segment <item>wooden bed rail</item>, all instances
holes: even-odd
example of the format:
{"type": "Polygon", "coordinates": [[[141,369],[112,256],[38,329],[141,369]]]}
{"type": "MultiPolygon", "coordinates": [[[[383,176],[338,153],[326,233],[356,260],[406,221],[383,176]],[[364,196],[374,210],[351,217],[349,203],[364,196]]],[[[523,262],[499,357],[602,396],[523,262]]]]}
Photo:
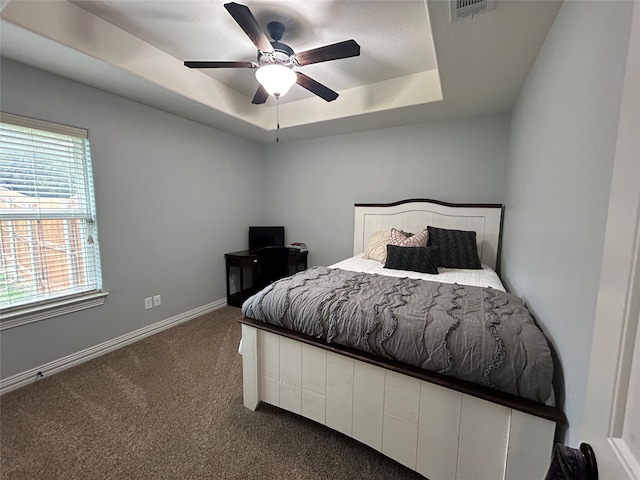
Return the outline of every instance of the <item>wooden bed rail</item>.
{"type": "Polygon", "coordinates": [[[245,317],[237,320],[242,324],[292,339],[335,353],[367,363],[378,366],[421,380],[438,385],[500,405],[552,421],[558,424],[567,425],[566,416],[560,408],[549,406],[527,399],[481,386],[473,383],[380,357],[336,344],[327,342],[283,328],[245,317]]]}

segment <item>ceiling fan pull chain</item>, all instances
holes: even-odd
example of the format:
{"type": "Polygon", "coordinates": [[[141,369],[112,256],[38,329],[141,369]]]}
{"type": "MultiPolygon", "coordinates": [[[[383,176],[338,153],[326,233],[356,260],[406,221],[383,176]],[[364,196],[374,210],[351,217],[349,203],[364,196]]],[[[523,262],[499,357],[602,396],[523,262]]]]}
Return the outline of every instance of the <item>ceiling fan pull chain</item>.
{"type": "Polygon", "coordinates": [[[276,143],[279,143],[279,131],[280,127],[279,118],[279,95],[278,95],[274,98],[276,98],[276,112],[277,128],[276,143]]]}

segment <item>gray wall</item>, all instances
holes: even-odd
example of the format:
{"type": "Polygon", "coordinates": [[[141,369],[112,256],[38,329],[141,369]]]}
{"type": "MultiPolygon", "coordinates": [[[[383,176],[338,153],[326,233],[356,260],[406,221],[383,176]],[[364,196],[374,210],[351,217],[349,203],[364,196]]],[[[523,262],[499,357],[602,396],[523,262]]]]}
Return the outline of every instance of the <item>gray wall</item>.
{"type": "Polygon", "coordinates": [[[631,4],[627,2],[564,2],[524,87],[512,114],[502,258],[502,275],[509,289],[523,297],[555,347],[560,367],[556,389],[570,424],[565,440],[567,444],[578,445],[587,377],[598,287],[625,60],[629,36],[631,4]]]}
{"type": "Polygon", "coordinates": [[[429,122],[420,124],[295,142],[271,144],[266,147],[266,214],[268,222],[286,225],[287,241],[305,241],[310,249],[309,262],[313,265],[328,265],[352,255],[354,219],[353,204],[357,202],[389,202],[410,198],[429,198],[452,202],[503,202],[509,131],[509,114],[501,114],[429,122]]]}
{"type": "Polygon", "coordinates": [[[110,293],[103,306],[2,331],[1,340],[1,373],[2,379],[226,297],[223,253],[247,246],[247,225],[262,222],[264,153],[260,145],[212,129],[78,84],[11,61],[2,60],[2,111],[89,129],[93,163],[104,289],[110,293]],[[162,294],[162,306],[145,311],[143,298],[162,294]]]}

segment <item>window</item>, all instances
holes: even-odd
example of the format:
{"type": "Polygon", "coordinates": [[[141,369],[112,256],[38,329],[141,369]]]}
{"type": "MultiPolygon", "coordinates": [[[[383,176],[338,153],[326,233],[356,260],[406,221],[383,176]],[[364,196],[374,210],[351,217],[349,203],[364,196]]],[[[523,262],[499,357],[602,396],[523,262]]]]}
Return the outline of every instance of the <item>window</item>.
{"type": "Polygon", "coordinates": [[[3,315],[0,327],[4,328],[102,304],[106,293],[101,292],[101,276],[89,142],[86,130],[0,113],[0,309],[3,315]]]}

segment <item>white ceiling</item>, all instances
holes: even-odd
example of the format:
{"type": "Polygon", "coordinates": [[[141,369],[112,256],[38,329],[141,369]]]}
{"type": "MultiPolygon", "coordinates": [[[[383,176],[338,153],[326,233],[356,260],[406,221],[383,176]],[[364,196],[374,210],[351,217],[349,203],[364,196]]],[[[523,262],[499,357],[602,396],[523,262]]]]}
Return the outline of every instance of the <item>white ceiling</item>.
{"type": "MultiPolygon", "coordinates": [[[[451,23],[448,0],[377,0],[371,1],[319,0],[237,1],[249,7],[266,33],[266,23],[277,19],[287,27],[282,41],[298,52],[354,38],[361,46],[361,56],[301,67],[297,69],[341,94],[337,100],[328,103],[296,85],[280,101],[280,141],[400,125],[446,117],[510,110],[559,8],[560,1],[498,0],[493,11],[451,23]]],[[[265,105],[250,104],[258,84],[251,69],[190,70],[182,65],[183,60],[256,61],[256,49],[219,0],[2,0],[0,48],[1,55],[252,140],[273,141],[276,134],[275,100],[271,97],[265,105]]]]}

